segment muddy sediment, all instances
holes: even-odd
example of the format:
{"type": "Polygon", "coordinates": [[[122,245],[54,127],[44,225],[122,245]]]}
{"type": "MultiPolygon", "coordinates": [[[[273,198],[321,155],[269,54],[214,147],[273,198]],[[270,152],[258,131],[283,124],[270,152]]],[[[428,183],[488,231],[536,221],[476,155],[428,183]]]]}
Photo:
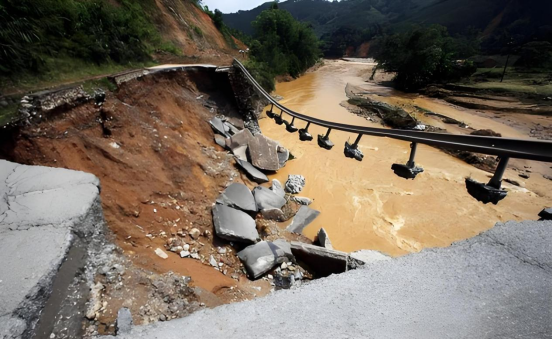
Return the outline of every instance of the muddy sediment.
{"type": "MultiPolygon", "coordinates": [[[[321,149],[314,143],[300,142],[297,135],[288,133],[270,119],[261,119],[260,124],[264,134],[285,144],[297,159],[289,162],[287,166],[272,176],[282,181],[290,174],[303,174],[308,182],[301,194],[313,199],[312,207],[323,213],[303,232],[312,239],[322,226],[327,230],[335,248],[346,251],[373,249],[395,256],[418,251],[424,248],[448,246],[455,241],[471,237],[493,226],[497,221],[535,219],[542,208],[552,203],[551,182],[542,177],[551,170],[547,164],[517,160],[512,161],[514,167],[507,170],[506,177],[518,178],[519,170],[532,169],[539,174],[523,180],[525,188],[504,183],[509,192],[508,197],[497,206],[484,205],[476,201],[467,192],[463,182],[467,176],[486,183],[491,175],[430,146],[419,145],[416,163],[426,171],[414,180],[406,180],[395,176],[391,170],[392,163],[407,163],[409,151],[409,143],[390,139],[364,136],[359,145],[365,156],[361,163],[343,156],[341,147],[347,140],[352,141],[357,136],[337,131],[332,132],[331,139],[336,145],[332,151],[321,149]]],[[[308,74],[295,81],[277,84],[276,93],[284,98],[280,103],[294,110],[320,119],[380,128],[381,124],[352,114],[340,104],[348,99],[344,90],[347,84],[361,87],[365,93],[376,100],[400,107],[408,112],[414,112],[418,106],[463,122],[474,129],[491,129],[508,137],[529,137],[524,132],[466,108],[457,108],[446,102],[417,95],[405,94],[374,83],[366,83],[364,75],[370,73],[366,64],[346,63],[342,61],[330,61],[316,72],[308,74]]],[[[428,115],[427,120],[451,133],[466,132],[459,125],[449,125],[428,115]]],[[[326,133],[322,128],[311,127],[311,135],[326,133]]],[[[423,121],[419,112],[416,118],[423,121]]],[[[296,122],[298,128],[305,127],[296,122]]]]}

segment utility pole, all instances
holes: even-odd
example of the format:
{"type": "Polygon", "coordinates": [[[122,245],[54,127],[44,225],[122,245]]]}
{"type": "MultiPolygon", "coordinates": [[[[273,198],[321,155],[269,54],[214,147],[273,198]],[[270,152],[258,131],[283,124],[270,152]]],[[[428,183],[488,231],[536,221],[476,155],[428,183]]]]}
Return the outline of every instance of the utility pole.
{"type": "Polygon", "coordinates": [[[500,82],[502,83],[505,75],[509,60],[511,52],[511,46],[513,45],[513,41],[511,39],[510,42],[507,43],[508,53],[505,65],[504,66],[503,72],[502,75],[500,82]]]}

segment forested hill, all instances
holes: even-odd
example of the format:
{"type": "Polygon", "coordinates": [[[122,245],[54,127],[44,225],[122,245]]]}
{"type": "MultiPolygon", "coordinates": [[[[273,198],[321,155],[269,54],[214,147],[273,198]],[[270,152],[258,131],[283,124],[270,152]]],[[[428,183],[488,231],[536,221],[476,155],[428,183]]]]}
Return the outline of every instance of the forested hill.
{"type": "MultiPolygon", "coordinates": [[[[331,34],[339,29],[348,28],[371,31],[385,29],[399,30],[414,24],[440,24],[447,27],[452,34],[463,33],[469,28],[475,28],[487,37],[498,39],[503,35],[522,41],[535,40],[550,40],[552,27],[549,23],[549,16],[552,11],[552,1],[548,0],[392,0],[343,0],[339,1],[313,0],[289,0],[279,3],[280,8],[288,11],[298,20],[309,22],[320,37],[331,34]]],[[[270,1],[254,9],[225,15],[224,20],[227,25],[249,34],[253,34],[251,23],[260,12],[270,6],[270,1]]]]}

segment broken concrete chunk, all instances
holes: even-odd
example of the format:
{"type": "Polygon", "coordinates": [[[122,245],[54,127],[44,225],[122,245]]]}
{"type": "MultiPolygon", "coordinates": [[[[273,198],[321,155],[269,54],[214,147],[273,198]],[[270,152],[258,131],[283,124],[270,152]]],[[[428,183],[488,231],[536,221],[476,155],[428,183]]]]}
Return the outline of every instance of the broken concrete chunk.
{"type": "Polygon", "coordinates": [[[289,151],[285,148],[281,146],[279,146],[277,150],[278,159],[279,163],[279,167],[281,168],[285,167],[286,164],[289,158],[289,151]]]}
{"type": "Polygon", "coordinates": [[[257,183],[262,183],[267,182],[269,181],[266,175],[257,169],[248,162],[237,158],[235,159],[237,163],[247,174],[251,179],[257,183]]]}
{"type": "Polygon", "coordinates": [[[306,206],[301,206],[298,212],[295,216],[291,224],[287,228],[288,231],[296,233],[301,233],[305,227],[313,221],[321,213],[318,211],[310,208],[306,206]]]}
{"type": "Polygon", "coordinates": [[[258,186],[253,189],[253,193],[258,210],[269,209],[281,209],[285,205],[286,201],[285,199],[275,193],[271,190],[262,186],[258,186]]]}
{"type": "Polygon", "coordinates": [[[238,256],[243,263],[250,278],[255,279],[267,272],[275,266],[287,261],[286,253],[281,248],[270,242],[262,241],[258,243],[247,247],[238,253],[238,256]]]}
{"type": "Polygon", "coordinates": [[[232,136],[226,140],[226,144],[227,148],[231,150],[233,154],[243,161],[247,161],[247,152],[248,144],[254,137],[248,129],[243,129],[232,136]]]}
{"type": "Polygon", "coordinates": [[[372,250],[361,250],[354,252],[350,253],[350,257],[365,263],[366,264],[372,263],[374,262],[387,260],[391,260],[391,257],[388,256],[378,251],[372,250]]]}
{"type": "Polygon", "coordinates": [[[130,333],[132,326],[133,322],[131,313],[129,309],[125,307],[119,309],[116,322],[116,334],[130,333]]]}
{"type": "Polygon", "coordinates": [[[239,129],[234,126],[234,125],[227,121],[224,121],[223,124],[225,128],[225,129],[229,134],[234,135],[240,131],[239,129]]]}
{"type": "Polygon", "coordinates": [[[245,211],[250,212],[257,212],[257,209],[254,197],[248,187],[243,184],[239,183],[233,183],[225,189],[225,191],[217,198],[216,202],[219,204],[225,205],[245,211]]]}
{"type": "Polygon", "coordinates": [[[279,196],[283,198],[285,197],[285,192],[283,188],[281,183],[276,179],[272,179],[272,184],[270,189],[279,196]]]}
{"type": "Polygon", "coordinates": [[[227,132],[224,125],[222,120],[216,117],[213,117],[209,122],[211,126],[215,132],[220,134],[226,137],[227,138],[231,137],[230,136],[227,132]]]}
{"type": "Polygon", "coordinates": [[[301,175],[289,175],[285,185],[285,190],[290,193],[292,194],[296,194],[302,191],[306,183],[306,182],[305,178],[301,175]]]}
{"type": "Polygon", "coordinates": [[[226,142],[227,138],[224,137],[224,136],[217,134],[215,134],[214,139],[215,139],[215,143],[225,149],[227,149],[226,142]]]}
{"type": "Polygon", "coordinates": [[[231,150],[233,154],[237,158],[243,161],[247,161],[247,146],[240,146],[231,150]]]}
{"type": "Polygon", "coordinates": [[[318,232],[317,237],[317,241],[320,246],[329,249],[333,249],[333,246],[329,238],[329,236],[324,228],[321,228],[318,232]]]}
{"type": "Polygon", "coordinates": [[[263,170],[274,171],[278,170],[280,168],[280,164],[277,151],[279,144],[275,141],[268,138],[261,134],[259,134],[249,141],[248,145],[248,149],[249,157],[253,166],[263,170]]]}
{"type": "Polygon", "coordinates": [[[287,241],[283,239],[278,239],[274,241],[273,240],[273,244],[277,246],[281,249],[283,250],[287,257],[291,262],[295,263],[295,258],[292,252],[290,242],[287,241]]]}
{"type": "Polygon", "coordinates": [[[552,206],[551,208],[547,208],[542,210],[539,214],[538,216],[544,220],[552,220],[552,206]]]}
{"type": "Polygon", "coordinates": [[[314,245],[311,245],[294,241],[291,241],[291,250],[297,260],[307,265],[311,271],[315,272],[318,276],[327,276],[331,274],[335,274],[342,273],[348,270],[348,254],[344,252],[328,249],[314,245]]]}
{"type": "Polygon", "coordinates": [[[227,206],[221,205],[214,205],[212,212],[215,231],[218,237],[231,241],[235,241],[247,243],[254,243],[259,237],[256,227],[255,220],[245,213],[227,206]]]}
{"type": "Polygon", "coordinates": [[[286,220],[285,216],[281,209],[274,208],[272,209],[265,209],[261,210],[261,213],[264,219],[268,220],[272,220],[280,222],[282,222],[286,220]]]}

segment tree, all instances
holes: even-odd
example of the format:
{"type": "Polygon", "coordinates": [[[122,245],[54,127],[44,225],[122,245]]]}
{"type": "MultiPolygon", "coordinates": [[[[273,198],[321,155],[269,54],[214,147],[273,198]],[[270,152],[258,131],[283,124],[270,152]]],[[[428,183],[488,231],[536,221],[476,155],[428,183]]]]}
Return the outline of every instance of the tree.
{"type": "Polygon", "coordinates": [[[378,67],[397,74],[395,80],[398,87],[404,90],[411,91],[416,90],[432,82],[444,81],[463,76],[474,71],[473,66],[470,62],[458,63],[456,59],[455,41],[449,36],[446,27],[434,25],[426,28],[416,27],[408,32],[384,37],[379,43],[379,53],[374,57],[378,63],[378,67]]]}

